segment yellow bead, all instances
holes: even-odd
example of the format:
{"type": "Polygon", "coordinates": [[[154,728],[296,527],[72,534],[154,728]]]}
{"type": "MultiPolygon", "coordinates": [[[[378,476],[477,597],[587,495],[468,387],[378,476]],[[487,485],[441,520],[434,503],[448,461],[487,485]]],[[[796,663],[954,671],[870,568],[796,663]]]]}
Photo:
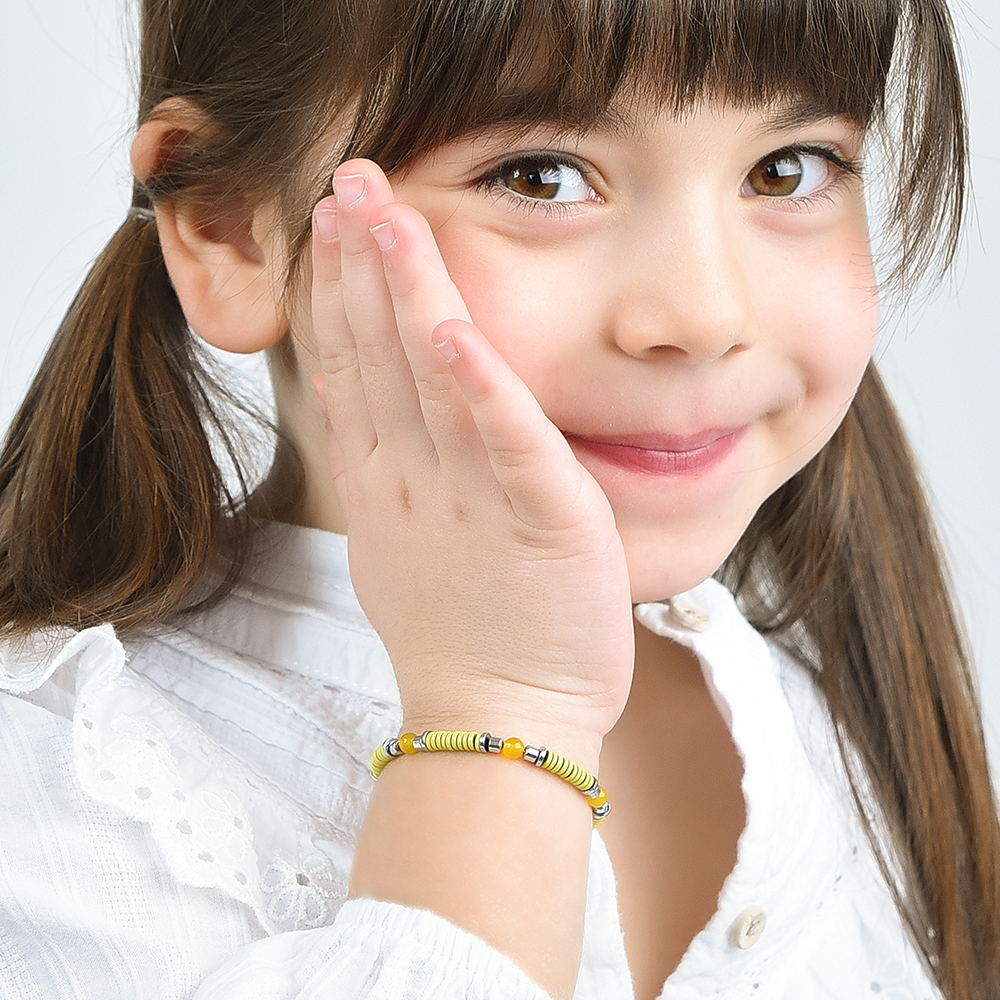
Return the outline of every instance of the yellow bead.
{"type": "Polygon", "coordinates": [[[413,755],[419,753],[414,744],[417,735],[413,733],[405,733],[399,737],[399,746],[404,754],[413,755]]]}
{"type": "Polygon", "coordinates": [[[519,738],[513,737],[505,740],[500,753],[505,757],[512,760],[521,759],[524,754],[525,745],[519,738]]]}
{"type": "Polygon", "coordinates": [[[607,803],[609,797],[603,786],[596,797],[588,799],[589,804],[592,809],[597,809],[607,803]]]}

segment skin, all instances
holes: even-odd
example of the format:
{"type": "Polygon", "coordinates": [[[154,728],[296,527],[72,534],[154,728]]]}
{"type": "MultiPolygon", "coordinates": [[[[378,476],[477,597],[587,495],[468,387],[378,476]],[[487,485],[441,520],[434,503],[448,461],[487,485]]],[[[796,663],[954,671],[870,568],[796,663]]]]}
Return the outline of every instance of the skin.
{"type": "MultiPolygon", "coordinates": [[[[481,331],[528,387],[611,502],[628,559],[633,600],[653,600],[684,591],[705,578],[721,563],[763,500],[822,448],[846,411],[873,345],[877,309],[860,184],[842,172],[808,197],[785,199],[741,196],[743,180],[759,158],[790,142],[826,144],[852,160],[859,155],[859,136],[845,123],[830,120],[799,129],[766,131],[762,116],[709,107],[679,123],[655,115],[624,135],[602,133],[560,141],[543,129],[514,145],[500,137],[456,143],[421,161],[393,184],[393,198],[417,208],[428,221],[452,282],[481,331]],[[618,475],[576,439],[646,433],[689,435],[715,428],[748,428],[726,466],[712,475],[666,480],[618,475]],[[495,192],[469,191],[483,167],[520,150],[565,149],[595,171],[588,180],[601,202],[524,205],[495,192]]],[[[375,226],[394,216],[379,179],[351,213],[371,211],[375,226]]],[[[348,519],[323,496],[314,504],[314,519],[344,530],[348,519]]],[[[404,250],[396,244],[383,257],[389,266],[404,250]]],[[[307,355],[298,370],[310,376],[315,364],[307,355]]],[[[342,165],[338,177],[368,167],[342,165]]],[[[309,329],[303,315],[292,328],[309,329]]]]}
{"type": "MultiPolygon", "coordinates": [[[[638,997],[654,996],[707,916],[732,862],[743,817],[739,761],[692,658],[668,642],[634,632],[631,604],[679,594],[709,576],[732,549],[760,504],[825,445],[852,399],[873,347],[878,313],[859,179],[815,152],[805,155],[802,187],[787,197],[756,194],[747,180],[761,160],[788,146],[822,147],[838,162],[857,160],[862,136],[837,118],[782,127],[764,113],[706,103],[679,119],[649,108],[617,129],[561,136],[543,128],[518,140],[492,133],[452,142],[390,181],[369,161],[349,161],[335,172],[336,194],[315,206],[310,286],[288,299],[274,291],[285,260],[264,210],[208,233],[179,206],[156,207],[167,265],[193,328],[211,341],[255,349],[285,338],[274,365],[281,423],[306,465],[306,491],[295,520],[348,534],[352,579],[395,665],[407,729],[476,728],[556,747],[611,786],[623,821],[606,837],[619,877],[623,922],[638,997]],[[685,746],[701,788],[674,781],[668,723],[657,770],[634,766],[652,719],[700,719],[685,746]],[[510,172],[481,181],[512,156],[543,150],[564,156],[555,211],[510,172]],[[705,873],[696,885],[675,877],[690,868],[705,873]]],[[[432,909],[502,949],[557,998],[571,996],[579,964],[590,838],[589,810],[579,794],[543,771],[468,755],[435,755],[390,765],[376,787],[355,856],[351,893],[432,909]]],[[[152,123],[132,151],[139,177],[163,155],[167,126],[152,123]]]]}

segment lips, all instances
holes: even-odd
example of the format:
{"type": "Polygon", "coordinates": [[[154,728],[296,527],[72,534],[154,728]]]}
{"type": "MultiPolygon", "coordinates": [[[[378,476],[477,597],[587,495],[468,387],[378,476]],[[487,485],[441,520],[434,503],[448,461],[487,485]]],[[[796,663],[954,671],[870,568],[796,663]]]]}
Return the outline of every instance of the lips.
{"type": "Polygon", "coordinates": [[[743,435],[745,427],[708,430],[687,436],[665,435],[628,435],[613,439],[584,437],[567,434],[567,438],[574,448],[626,470],[662,476],[694,476],[705,473],[718,464],[735,449],[743,435]]]}

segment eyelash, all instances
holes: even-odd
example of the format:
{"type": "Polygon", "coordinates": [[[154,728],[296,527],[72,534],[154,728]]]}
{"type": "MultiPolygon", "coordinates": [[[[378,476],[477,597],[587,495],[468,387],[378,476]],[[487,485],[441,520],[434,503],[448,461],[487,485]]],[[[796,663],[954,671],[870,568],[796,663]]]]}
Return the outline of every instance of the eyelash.
{"type": "Polygon", "coordinates": [[[503,178],[516,168],[531,170],[550,166],[554,164],[569,167],[579,173],[584,182],[588,182],[592,172],[585,164],[563,152],[539,151],[510,157],[493,167],[475,181],[475,190],[489,195],[499,200],[504,200],[529,214],[540,209],[547,214],[564,217],[571,214],[582,202],[565,202],[525,197],[511,190],[503,183],[503,178]]]}
{"type": "MultiPolygon", "coordinates": [[[[563,217],[571,214],[582,202],[566,202],[526,197],[511,190],[504,184],[504,178],[514,169],[538,169],[556,164],[569,167],[578,172],[586,183],[592,173],[584,163],[562,152],[540,151],[512,157],[501,162],[475,180],[475,190],[506,201],[526,213],[541,210],[547,214],[563,217]]],[[[817,192],[803,196],[757,196],[773,203],[780,203],[785,210],[807,210],[820,201],[829,201],[829,191],[843,178],[861,176],[861,163],[844,157],[834,147],[818,144],[792,144],[772,151],[760,160],[776,160],[784,156],[818,156],[837,168],[835,176],[817,192]]]]}
{"type": "Polygon", "coordinates": [[[754,166],[764,161],[774,161],[786,156],[813,156],[823,159],[836,168],[837,172],[821,189],[808,195],[796,196],[774,196],[756,195],[765,201],[779,204],[784,211],[806,211],[820,202],[829,202],[831,190],[837,187],[848,178],[861,177],[861,165],[859,161],[845,157],[833,147],[820,144],[792,144],[773,151],[755,162],[754,166]]]}

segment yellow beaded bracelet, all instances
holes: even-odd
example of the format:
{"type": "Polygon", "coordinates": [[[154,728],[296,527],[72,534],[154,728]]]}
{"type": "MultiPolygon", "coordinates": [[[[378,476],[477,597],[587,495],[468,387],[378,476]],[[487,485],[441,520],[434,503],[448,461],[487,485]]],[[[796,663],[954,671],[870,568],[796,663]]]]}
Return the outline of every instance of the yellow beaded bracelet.
{"type": "Polygon", "coordinates": [[[459,731],[427,731],[422,734],[406,733],[396,738],[389,738],[374,751],[371,762],[371,772],[373,779],[377,780],[388,763],[394,758],[425,752],[453,751],[458,752],[496,753],[512,760],[523,759],[554,774],[568,782],[584,794],[589,800],[595,828],[605,819],[611,808],[608,796],[596,777],[561,755],[545,748],[527,745],[515,736],[504,740],[485,732],[459,731]]]}

